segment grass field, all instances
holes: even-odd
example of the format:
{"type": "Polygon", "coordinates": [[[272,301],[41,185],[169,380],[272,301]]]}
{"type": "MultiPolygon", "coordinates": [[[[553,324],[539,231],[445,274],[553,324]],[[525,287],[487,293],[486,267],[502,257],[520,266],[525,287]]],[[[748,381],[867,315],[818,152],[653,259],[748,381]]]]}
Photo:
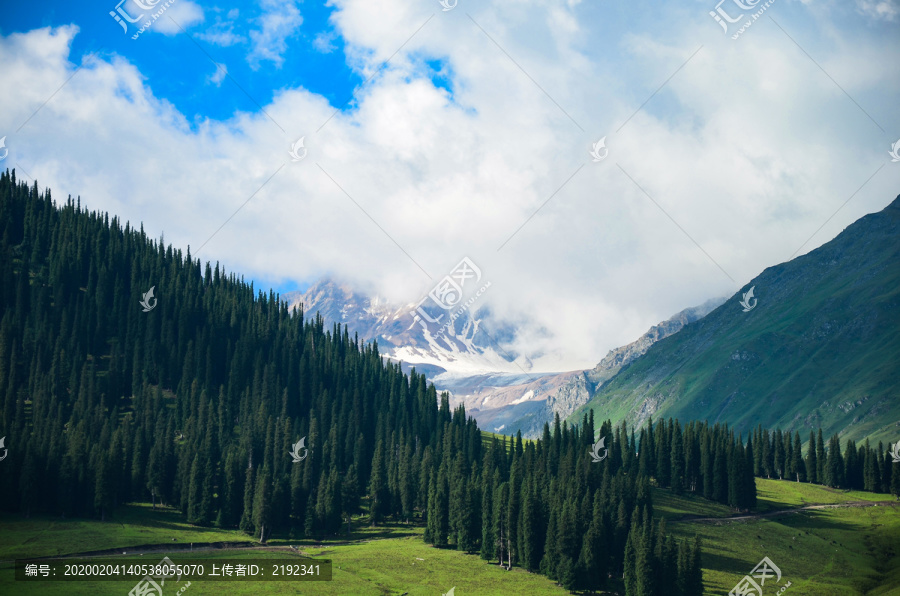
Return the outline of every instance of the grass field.
{"type": "MultiPolygon", "coordinates": [[[[900,504],[893,506],[854,507],[808,510],[781,516],[737,521],[724,519],[713,522],[671,522],[668,527],[677,536],[689,537],[699,533],[703,541],[705,594],[725,594],[765,556],[782,570],[783,577],[778,586],[791,582],[784,594],[788,596],[846,596],[854,595],[883,596],[900,595],[900,504]]],[[[836,491],[821,487],[784,481],[757,479],[759,513],[817,504],[835,504],[859,501],[893,501],[892,495],[836,491]]],[[[686,513],[695,514],[695,507],[685,504],[686,513]]],[[[682,499],[670,497],[676,504],[682,499]]]]}
{"type": "MultiPolygon", "coordinates": [[[[462,554],[451,550],[435,549],[423,543],[419,536],[393,539],[383,539],[341,546],[331,546],[306,552],[314,556],[319,551],[333,562],[333,579],[329,582],[272,582],[195,580],[185,592],[185,596],[228,594],[232,596],[299,594],[314,596],[343,594],[378,595],[407,593],[411,596],[433,596],[445,593],[454,588],[457,595],[476,594],[494,595],[523,594],[540,596],[565,595],[565,591],[546,578],[516,569],[509,573],[494,565],[489,565],[475,556],[462,554]]],[[[45,596],[51,594],[82,595],[126,595],[137,582],[86,582],[30,584],[10,581],[11,572],[3,569],[0,573],[0,593],[27,596],[45,596]]],[[[201,559],[209,562],[207,569],[217,560],[228,559],[255,560],[291,557],[284,551],[254,550],[250,552],[205,552],[192,555],[190,560],[201,559]]],[[[184,559],[185,553],[169,555],[174,563],[184,559]]],[[[163,557],[161,553],[146,556],[154,563],[163,557]]]]}
{"type": "Polygon", "coordinates": [[[807,505],[813,503],[842,503],[858,501],[886,501],[894,498],[890,495],[860,491],[846,491],[809,484],[789,481],[779,481],[763,479],[757,479],[757,495],[758,501],[757,510],[761,512],[768,510],[807,505]]]}
{"type": "MultiPolygon", "coordinates": [[[[665,490],[653,489],[656,514],[668,518],[670,532],[687,539],[698,533],[703,539],[705,594],[725,594],[766,555],[781,569],[784,578],[771,592],[791,581],[784,596],[900,596],[900,506],[849,507],[808,510],[775,517],[733,520],[729,508],[691,496],[677,497],[665,490]],[[712,521],[692,521],[699,517],[716,519],[712,521]]],[[[332,582],[251,582],[193,581],[183,596],[226,594],[232,596],[280,594],[441,595],[455,587],[455,596],[482,594],[562,595],[567,593],[548,579],[517,569],[507,572],[472,555],[430,547],[421,541],[421,527],[399,523],[373,528],[362,525],[363,519],[356,519],[350,540],[317,544],[310,541],[271,540],[266,548],[169,552],[170,559],[259,559],[298,556],[287,545],[295,545],[308,556],[333,560],[332,582]]],[[[195,527],[182,522],[179,513],[138,504],[119,508],[113,521],[0,517],[0,594],[31,596],[127,595],[136,582],[25,583],[13,580],[11,559],[77,553],[114,548],[139,556],[137,545],[177,543],[250,542],[250,538],[240,532],[195,527]]],[[[814,504],[842,504],[864,501],[891,501],[891,496],[844,492],[793,482],[757,479],[760,514],[814,504]]],[[[164,551],[144,551],[149,563],[161,560],[164,551]]],[[[176,594],[181,583],[164,593],[176,594]]]]}
{"type": "Polygon", "coordinates": [[[14,581],[11,560],[20,558],[79,553],[116,548],[127,554],[122,559],[143,555],[152,564],[168,555],[174,563],[184,559],[251,559],[297,557],[287,544],[298,546],[308,556],[331,559],[333,563],[333,579],[329,582],[249,582],[195,581],[184,591],[184,596],[223,594],[238,596],[296,594],[323,595],[351,594],[370,595],[441,595],[455,587],[457,594],[533,594],[537,596],[565,595],[566,591],[547,578],[517,569],[507,572],[474,556],[451,550],[433,548],[421,540],[422,528],[401,523],[373,528],[354,525],[349,544],[326,542],[317,547],[314,542],[301,540],[270,540],[267,548],[232,550],[196,550],[192,552],[134,549],[135,545],[168,544],[176,537],[178,545],[218,542],[249,542],[251,538],[240,532],[195,527],[181,521],[178,512],[137,504],[122,507],[116,513],[115,521],[70,520],[42,517],[23,519],[11,516],[0,517],[0,536],[5,537],[0,549],[0,594],[31,596],[73,595],[127,595],[137,582],[130,581],[26,583],[14,581]]]}
{"type": "Polygon", "coordinates": [[[184,522],[179,511],[157,507],[154,511],[149,504],[133,504],[118,508],[114,519],[105,523],[94,520],[37,517],[26,519],[5,514],[0,517],[0,535],[4,536],[0,544],[0,560],[88,552],[112,548],[171,542],[174,536],[179,543],[238,542],[250,542],[250,537],[239,532],[193,526],[184,522]]]}

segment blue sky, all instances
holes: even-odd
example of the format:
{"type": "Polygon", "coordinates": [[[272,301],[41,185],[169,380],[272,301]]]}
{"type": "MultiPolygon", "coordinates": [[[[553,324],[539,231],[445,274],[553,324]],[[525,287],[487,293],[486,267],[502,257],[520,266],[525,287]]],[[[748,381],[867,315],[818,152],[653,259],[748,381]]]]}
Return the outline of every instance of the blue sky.
{"type": "MultiPolygon", "coordinates": [[[[80,195],[83,204],[142,224],[149,233],[279,291],[301,289],[327,275],[395,301],[414,303],[465,256],[476,262],[493,285],[481,302],[520,331],[508,347],[522,354],[542,354],[537,369],[560,370],[593,365],[611,348],[633,340],[651,325],[688,306],[740,291],[760,271],[823,244],[864,214],[879,210],[900,193],[900,167],[887,153],[900,136],[900,12],[897,0],[696,0],[667,4],[610,0],[459,1],[448,11],[435,0],[333,0],[327,4],[289,0],[233,3],[176,0],[141,34],[138,26],[166,4],[163,0],[128,0],[120,6],[127,15],[146,14],[125,32],[110,14],[117,2],[5,3],[0,11],[0,134],[9,152],[0,164],[53,189],[54,196],[80,195]],[[609,155],[596,163],[588,151],[602,138],[609,155]],[[733,19],[725,32],[710,12],[733,19]],[[303,138],[302,161],[288,153],[303,138]]],[[[766,288],[755,289],[764,306],[766,288]]]]}
{"type": "MultiPolygon", "coordinates": [[[[130,24],[127,35],[108,13],[116,8],[118,2],[47,2],[39,10],[27,3],[7,3],[2,13],[2,33],[25,32],[37,28],[76,24],[80,30],[72,44],[72,54],[78,57],[98,50],[101,56],[123,55],[138,68],[156,97],[168,100],[192,121],[194,117],[224,120],[237,111],[259,111],[256,104],[267,105],[280,89],[302,87],[326,98],[334,105],[343,104],[363,79],[347,65],[343,40],[328,21],[333,9],[322,3],[306,3],[295,5],[291,2],[265,3],[231,2],[201,7],[195,3],[177,0],[166,11],[195,38],[195,42],[184,35],[172,34],[173,25],[162,20],[168,27],[165,34],[132,39],[140,23],[130,24]],[[210,58],[227,66],[229,74],[240,84],[209,84],[209,80],[217,71],[210,58]],[[188,4],[193,10],[182,10],[188,4]]],[[[122,6],[131,17],[147,13],[128,0],[122,6]]],[[[165,5],[164,1],[155,6],[156,11],[165,5]]]]}

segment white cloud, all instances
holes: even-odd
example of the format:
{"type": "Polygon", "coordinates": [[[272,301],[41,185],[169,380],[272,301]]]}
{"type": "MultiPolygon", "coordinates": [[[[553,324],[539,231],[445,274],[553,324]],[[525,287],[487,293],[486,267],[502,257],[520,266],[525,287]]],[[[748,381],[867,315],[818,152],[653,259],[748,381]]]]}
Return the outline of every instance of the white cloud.
{"type": "Polygon", "coordinates": [[[333,52],[336,48],[334,42],[338,35],[333,31],[322,31],[315,36],[313,43],[313,47],[319,52],[325,54],[333,52]]]}
{"type": "Polygon", "coordinates": [[[879,20],[883,20],[893,22],[900,13],[900,9],[896,0],[857,0],[857,5],[860,11],[871,18],[879,20]]]}
{"type": "MultiPolygon", "coordinates": [[[[780,22],[888,133],[884,133],[776,27],[762,21],[733,43],[701,9],[698,15],[663,14],[648,30],[616,34],[596,3],[575,4],[575,13],[536,2],[494,5],[471,14],[527,75],[460,11],[437,14],[413,39],[409,37],[435,10],[394,0],[386,6],[355,0],[338,3],[333,19],[356,69],[368,75],[407,41],[385,69],[356,93],[354,110],[337,114],[324,98],[302,89],[286,89],[263,108],[288,132],[284,135],[264,114],[240,113],[223,122],[208,120],[190,125],[173,106],[156,98],[136,68],[123,58],[97,59],[76,75],[20,132],[6,139],[12,157],[58,196],[79,194],[89,207],[113,212],[193,252],[249,197],[254,197],[198,254],[254,278],[309,281],[330,272],[397,300],[416,301],[464,256],[473,258],[493,285],[480,301],[502,318],[523,323],[513,348],[526,355],[541,354],[539,370],[593,366],[610,348],[633,340],[651,325],[681,309],[736,290],[764,268],[788,259],[887,159],[887,150],[900,130],[897,40],[835,29],[822,38],[788,19],[780,22]],[[454,99],[419,75],[422,59],[440,58],[454,75],[454,99]],[[606,134],[610,154],[602,163],[590,162],[590,144],[606,134]],[[290,162],[287,149],[303,134],[308,155],[301,163],[290,162]],[[703,47],[639,112],[633,113],[702,43],[703,47]]],[[[77,29],[62,28],[0,38],[6,85],[21,93],[0,95],[0,131],[13,131],[71,75],[69,44],[77,29]]],[[[900,190],[900,168],[888,163],[802,250],[818,246],[865,213],[881,209],[900,190]]],[[[291,48],[279,34],[272,49],[273,62],[291,48]]]]}
{"type": "Polygon", "coordinates": [[[227,67],[225,64],[217,63],[215,71],[209,76],[209,81],[219,87],[228,73],[227,67]]]}
{"type": "Polygon", "coordinates": [[[251,49],[248,60],[253,68],[258,68],[261,62],[268,61],[279,67],[283,64],[285,54],[287,50],[287,40],[295,35],[303,21],[295,0],[262,0],[261,5],[264,11],[256,20],[259,28],[250,31],[251,49]]]}
{"type": "MultiPolygon", "coordinates": [[[[189,0],[175,0],[170,6],[166,7],[165,11],[162,16],[155,21],[150,31],[161,33],[167,36],[173,36],[189,29],[204,20],[203,10],[200,6],[189,0]]],[[[164,4],[160,4],[155,7],[158,9],[164,4]]]]}
{"type": "MultiPolygon", "coordinates": [[[[204,31],[197,34],[200,39],[221,47],[227,47],[238,44],[246,43],[247,39],[239,34],[235,32],[235,22],[239,15],[238,9],[232,9],[228,11],[225,19],[216,14],[215,22],[204,31]]],[[[217,9],[213,9],[215,13],[220,13],[221,11],[217,9]]]]}
{"type": "Polygon", "coordinates": [[[223,47],[227,47],[245,42],[247,39],[235,33],[232,27],[214,27],[197,35],[197,37],[217,46],[223,47]]]}
{"type": "MultiPolygon", "coordinates": [[[[189,0],[175,0],[172,4],[168,6],[162,16],[156,20],[150,30],[164,35],[171,36],[180,34],[182,29],[186,31],[198,23],[203,23],[203,9],[189,0]]],[[[154,7],[158,10],[164,4],[159,4],[154,7]]]]}

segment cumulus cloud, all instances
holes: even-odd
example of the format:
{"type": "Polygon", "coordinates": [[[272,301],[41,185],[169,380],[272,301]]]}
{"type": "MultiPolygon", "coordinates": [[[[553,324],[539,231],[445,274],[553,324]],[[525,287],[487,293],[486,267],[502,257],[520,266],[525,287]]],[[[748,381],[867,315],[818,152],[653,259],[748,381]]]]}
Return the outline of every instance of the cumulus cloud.
{"type": "Polygon", "coordinates": [[[200,6],[189,0],[175,0],[166,10],[163,17],[154,22],[153,26],[150,30],[154,32],[161,33],[168,36],[176,35],[191,28],[204,20],[204,13],[200,6]]]}
{"type": "MultiPolygon", "coordinates": [[[[83,203],[143,224],[148,231],[200,254],[256,279],[309,281],[332,274],[393,300],[415,302],[466,255],[478,265],[492,285],[480,300],[500,319],[520,323],[520,334],[506,347],[535,358],[538,371],[592,366],[611,348],[631,341],[653,324],[682,309],[737,290],[764,268],[786,260],[851,196],[855,196],[802,250],[824,243],[863,214],[883,208],[900,190],[900,170],[886,166],[886,151],[900,127],[895,108],[900,91],[897,61],[871,57],[900,55],[896,41],[829,32],[827,40],[805,32],[805,48],[843,88],[838,87],[776,27],[762,21],[735,43],[706,15],[663,14],[649,29],[615,33],[595,3],[570,3],[568,8],[536,1],[494,5],[479,12],[441,12],[397,0],[378,7],[365,0],[337,1],[333,20],[353,67],[373,80],[358,89],[350,108],[339,112],[322,97],[301,88],[284,89],[259,113],[241,112],[224,121],[189,122],[171,104],[156,97],[133,64],[121,57],[96,57],[18,133],[6,139],[12,157],[58,196],[80,193],[83,203]],[[453,78],[453,96],[427,78],[424,61],[440,60],[453,78]],[[588,150],[603,135],[610,155],[601,163],[592,162],[588,150]],[[287,151],[300,136],[305,136],[306,159],[294,163],[287,151]],[[237,215],[212,238],[214,231],[243,204],[237,215]],[[875,125],[844,91],[877,121],[875,125]]],[[[71,74],[80,57],[69,54],[75,28],[59,28],[0,37],[0,53],[8,86],[22,93],[0,95],[0,126],[12,131],[71,74]]],[[[272,63],[285,54],[300,15],[273,9],[268,46],[272,63]]]]}

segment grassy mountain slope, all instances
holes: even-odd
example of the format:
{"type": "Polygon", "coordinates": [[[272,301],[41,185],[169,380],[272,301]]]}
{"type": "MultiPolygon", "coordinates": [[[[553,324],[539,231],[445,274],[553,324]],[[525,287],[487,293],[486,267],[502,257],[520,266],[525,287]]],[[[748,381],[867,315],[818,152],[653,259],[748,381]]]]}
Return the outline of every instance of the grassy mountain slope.
{"type": "Polygon", "coordinates": [[[800,431],[805,440],[809,430],[821,426],[826,435],[838,431],[846,438],[897,441],[900,421],[900,335],[900,196],[883,210],[859,219],[831,241],[802,257],[768,268],[712,313],[657,343],[597,392],[590,402],[572,414],[571,420],[579,421],[588,407],[595,410],[596,419],[628,420],[641,425],[650,415],[727,422],[744,432],[758,424],[800,431]],[[739,304],[741,295],[754,286],[758,305],[746,314],[739,304]]]}

